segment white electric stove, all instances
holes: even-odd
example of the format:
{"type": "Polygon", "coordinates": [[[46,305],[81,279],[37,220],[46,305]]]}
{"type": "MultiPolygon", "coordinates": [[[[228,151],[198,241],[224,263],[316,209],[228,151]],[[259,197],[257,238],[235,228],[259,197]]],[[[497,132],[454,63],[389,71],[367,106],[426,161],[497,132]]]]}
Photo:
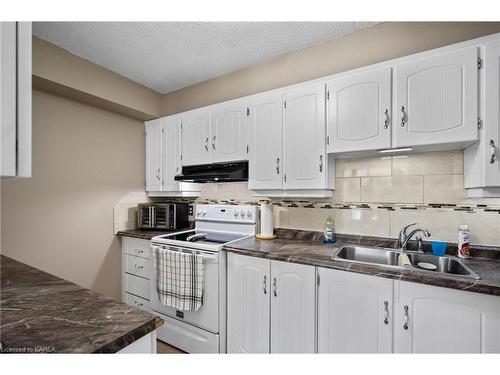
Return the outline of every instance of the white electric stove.
{"type": "Polygon", "coordinates": [[[196,311],[180,311],[161,303],[156,288],[156,275],[153,270],[151,297],[151,308],[165,320],[165,324],[157,331],[159,339],[190,353],[224,353],[226,349],[226,253],[221,251],[224,245],[254,235],[256,230],[258,210],[257,206],[245,205],[196,205],[194,229],[153,237],[150,246],[166,248],[173,251],[178,251],[201,254],[205,261],[205,276],[203,306],[196,311]]]}

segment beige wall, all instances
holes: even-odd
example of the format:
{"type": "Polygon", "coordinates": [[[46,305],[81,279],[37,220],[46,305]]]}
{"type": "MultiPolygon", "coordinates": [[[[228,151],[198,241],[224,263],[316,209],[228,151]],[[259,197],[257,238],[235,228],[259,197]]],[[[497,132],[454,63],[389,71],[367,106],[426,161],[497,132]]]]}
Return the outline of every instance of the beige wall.
{"type": "Polygon", "coordinates": [[[475,23],[453,22],[397,22],[380,24],[371,28],[356,32],[345,37],[293,53],[284,55],[233,73],[206,81],[162,96],[161,115],[168,115],[203,106],[297,83],[419,52],[498,32],[500,32],[500,22],[490,23],[481,22],[475,23]]]}
{"type": "Polygon", "coordinates": [[[129,191],[144,190],[144,165],[145,161],[144,130],[142,122],[40,91],[33,91],[33,174],[31,179],[2,180],[2,253],[101,293],[119,299],[121,291],[121,253],[119,240],[113,236],[113,206],[129,191]]]}
{"type": "Polygon", "coordinates": [[[55,45],[33,36],[33,82],[36,87],[70,97],[74,99],[117,112],[132,117],[143,120],[159,117],[160,94],[142,85],[73,54],[55,45]]]}

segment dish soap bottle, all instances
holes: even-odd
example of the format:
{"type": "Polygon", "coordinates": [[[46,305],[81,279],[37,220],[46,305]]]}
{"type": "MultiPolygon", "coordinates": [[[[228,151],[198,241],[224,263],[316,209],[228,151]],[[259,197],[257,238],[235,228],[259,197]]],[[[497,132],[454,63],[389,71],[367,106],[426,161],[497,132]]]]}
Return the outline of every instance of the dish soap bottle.
{"type": "Polygon", "coordinates": [[[468,226],[463,224],[459,226],[458,237],[458,251],[457,253],[458,257],[463,258],[469,258],[470,256],[470,232],[468,226]]]}
{"type": "Polygon", "coordinates": [[[335,241],[334,224],[333,220],[331,216],[328,216],[328,217],[325,224],[324,237],[324,243],[334,243],[335,241]]]}

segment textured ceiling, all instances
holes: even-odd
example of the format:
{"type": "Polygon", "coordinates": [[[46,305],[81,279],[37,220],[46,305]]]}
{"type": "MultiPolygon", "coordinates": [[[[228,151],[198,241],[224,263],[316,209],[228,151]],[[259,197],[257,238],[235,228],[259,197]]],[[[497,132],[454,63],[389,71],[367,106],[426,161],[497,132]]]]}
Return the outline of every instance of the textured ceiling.
{"type": "Polygon", "coordinates": [[[341,37],[358,30],[369,27],[375,24],[367,22],[34,22],[33,27],[33,34],[71,52],[161,93],[166,93],[235,71],[289,52],[296,51],[329,40],[341,37]]]}

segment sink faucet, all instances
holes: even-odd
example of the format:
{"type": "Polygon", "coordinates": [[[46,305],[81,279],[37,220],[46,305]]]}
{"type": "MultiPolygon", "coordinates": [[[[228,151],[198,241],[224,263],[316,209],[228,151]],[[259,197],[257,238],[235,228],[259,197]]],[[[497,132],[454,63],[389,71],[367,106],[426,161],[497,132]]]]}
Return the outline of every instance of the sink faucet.
{"type": "Polygon", "coordinates": [[[429,237],[431,236],[430,232],[427,231],[427,229],[422,229],[418,228],[410,232],[410,234],[407,234],[407,229],[412,226],[418,224],[416,223],[412,223],[402,228],[399,234],[398,245],[399,251],[406,251],[407,244],[410,239],[417,233],[422,233],[424,237],[429,237]]]}

